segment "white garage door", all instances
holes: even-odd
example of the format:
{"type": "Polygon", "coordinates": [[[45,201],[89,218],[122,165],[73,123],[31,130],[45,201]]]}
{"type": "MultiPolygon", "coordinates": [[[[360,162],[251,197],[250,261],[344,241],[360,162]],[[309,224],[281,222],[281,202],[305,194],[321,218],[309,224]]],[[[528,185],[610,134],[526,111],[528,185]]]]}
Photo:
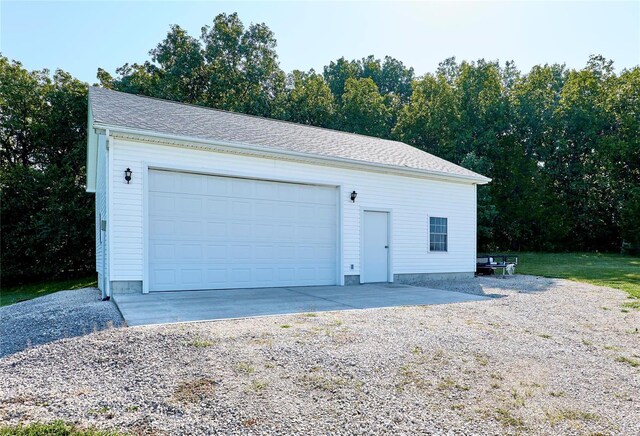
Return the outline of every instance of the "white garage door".
{"type": "Polygon", "coordinates": [[[337,209],[337,188],[203,175],[169,171],[149,170],[149,290],[156,291],[320,285],[334,285],[337,279],[337,209]]]}

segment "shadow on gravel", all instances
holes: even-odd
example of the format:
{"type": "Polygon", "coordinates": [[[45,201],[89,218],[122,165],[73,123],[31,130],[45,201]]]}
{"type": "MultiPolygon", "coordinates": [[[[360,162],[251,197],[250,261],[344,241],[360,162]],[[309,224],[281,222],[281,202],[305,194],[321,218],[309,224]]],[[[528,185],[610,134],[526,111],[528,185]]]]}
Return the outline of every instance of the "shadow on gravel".
{"type": "Polygon", "coordinates": [[[31,300],[17,303],[8,306],[0,307],[0,358],[16,353],[30,347],[44,344],[61,339],[81,336],[107,329],[123,326],[124,322],[114,302],[101,300],[99,292],[95,287],[70,291],[61,291],[31,300]]]}
{"type": "Polygon", "coordinates": [[[557,280],[542,277],[522,275],[516,275],[512,276],[478,276],[471,279],[431,282],[428,286],[432,288],[483,296],[493,298],[504,298],[508,294],[496,293],[495,290],[502,290],[512,292],[524,293],[543,292],[549,289],[557,284],[557,280]]]}
{"type": "Polygon", "coordinates": [[[500,276],[484,276],[476,277],[482,284],[483,288],[493,288],[502,289],[510,291],[514,291],[520,293],[530,293],[547,291],[558,284],[558,280],[544,277],[524,275],[515,275],[513,276],[507,276],[503,278],[500,276]]]}

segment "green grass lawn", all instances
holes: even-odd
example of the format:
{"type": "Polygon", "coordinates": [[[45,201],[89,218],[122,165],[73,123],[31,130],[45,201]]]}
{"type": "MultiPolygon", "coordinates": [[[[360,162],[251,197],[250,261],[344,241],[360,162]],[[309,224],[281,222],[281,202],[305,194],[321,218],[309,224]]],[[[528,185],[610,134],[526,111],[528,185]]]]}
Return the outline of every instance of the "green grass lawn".
{"type": "Polygon", "coordinates": [[[55,421],[50,423],[35,423],[23,425],[0,427],[0,436],[74,436],[116,436],[120,433],[103,431],[93,429],[82,429],[72,424],[68,424],[61,421],[55,421]]]}
{"type": "Polygon", "coordinates": [[[0,306],[6,306],[21,301],[28,300],[62,290],[74,290],[93,286],[97,286],[97,280],[95,275],[93,276],[77,279],[63,280],[16,286],[4,288],[0,289],[0,306]]]}
{"type": "MultiPolygon", "coordinates": [[[[627,292],[630,296],[640,299],[640,257],[627,256],[616,254],[586,253],[518,253],[519,263],[516,269],[518,273],[542,276],[553,278],[561,278],[620,289],[627,292]]],[[[631,303],[632,306],[640,308],[640,301],[631,303]]]]}

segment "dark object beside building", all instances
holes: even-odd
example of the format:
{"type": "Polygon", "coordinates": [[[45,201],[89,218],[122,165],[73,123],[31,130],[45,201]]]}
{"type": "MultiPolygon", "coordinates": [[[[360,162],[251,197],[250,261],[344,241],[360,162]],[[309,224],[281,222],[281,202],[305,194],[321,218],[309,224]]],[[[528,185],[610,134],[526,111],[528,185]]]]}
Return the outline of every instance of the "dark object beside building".
{"type": "Polygon", "coordinates": [[[478,254],[476,264],[476,275],[490,275],[494,274],[496,269],[501,269],[503,277],[506,274],[512,275],[515,271],[515,267],[518,263],[518,256],[502,254],[478,254]]]}

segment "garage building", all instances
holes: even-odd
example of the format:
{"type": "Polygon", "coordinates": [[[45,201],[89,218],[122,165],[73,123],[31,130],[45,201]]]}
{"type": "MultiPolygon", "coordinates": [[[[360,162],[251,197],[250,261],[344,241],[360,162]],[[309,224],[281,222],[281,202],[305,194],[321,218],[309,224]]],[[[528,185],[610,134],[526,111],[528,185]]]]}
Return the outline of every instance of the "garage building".
{"type": "Polygon", "coordinates": [[[489,182],[488,178],[400,142],[211,109],[92,87],[89,91],[89,124],[87,156],[87,191],[96,193],[96,268],[103,297],[118,293],[330,285],[353,285],[378,282],[421,283],[427,280],[471,276],[475,269],[476,243],[476,185],[489,182]]]}

